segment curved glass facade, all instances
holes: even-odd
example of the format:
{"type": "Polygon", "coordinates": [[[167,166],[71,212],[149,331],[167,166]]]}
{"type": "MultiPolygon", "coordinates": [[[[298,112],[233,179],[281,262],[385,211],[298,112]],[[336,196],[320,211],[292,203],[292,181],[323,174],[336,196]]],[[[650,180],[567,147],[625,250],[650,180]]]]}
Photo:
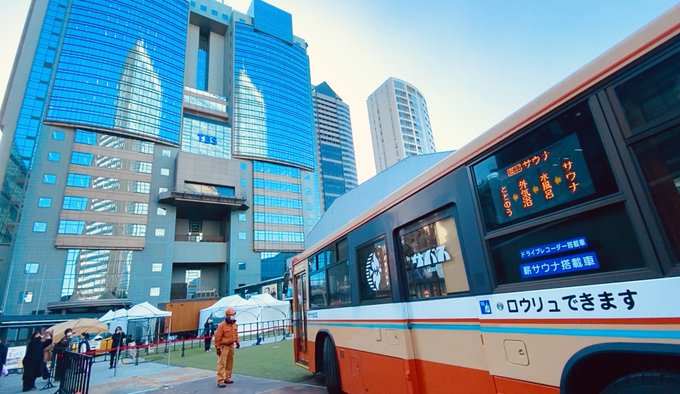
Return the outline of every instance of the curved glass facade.
{"type": "Polygon", "coordinates": [[[290,45],[276,38],[254,30],[252,26],[243,22],[236,22],[234,32],[234,154],[249,157],[267,159],[313,170],[315,162],[314,140],[309,65],[306,49],[297,44],[290,45]]]}
{"type": "Polygon", "coordinates": [[[161,2],[146,0],[74,0],[71,8],[47,113],[47,120],[57,122],[119,130],[134,134],[148,136],[179,145],[183,92],[183,82],[188,1],[161,2]]]}
{"type": "Polygon", "coordinates": [[[41,126],[45,100],[48,94],[48,82],[53,70],[59,38],[66,12],[67,0],[52,0],[48,5],[28,80],[16,128],[6,172],[0,195],[0,241],[9,243],[13,241],[16,224],[20,219],[24,199],[36,148],[36,143],[41,126]]]}

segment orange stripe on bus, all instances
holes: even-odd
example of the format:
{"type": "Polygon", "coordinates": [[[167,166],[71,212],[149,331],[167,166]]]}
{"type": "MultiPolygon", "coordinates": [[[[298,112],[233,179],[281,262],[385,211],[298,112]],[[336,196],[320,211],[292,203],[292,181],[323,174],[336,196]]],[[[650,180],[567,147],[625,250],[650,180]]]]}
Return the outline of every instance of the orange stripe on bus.
{"type": "Polygon", "coordinates": [[[486,371],[445,364],[422,360],[416,360],[417,370],[418,377],[422,393],[459,393],[463,394],[468,393],[480,394],[487,393],[496,393],[492,376],[486,371]]]}
{"type": "Polygon", "coordinates": [[[542,385],[524,381],[515,380],[497,376],[494,377],[497,391],[500,394],[559,394],[559,389],[555,387],[542,385]]]}
{"type": "Polygon", "coordinates": [[[436,393],[473,393],[478,394],[495,393],[494,382],[490,374],[486,371],[420,360],[405,360],[351,349],[339,348],[337,352],[343,391],[349,393],[371,392],[384,393],[425,394],[436,393]]]}

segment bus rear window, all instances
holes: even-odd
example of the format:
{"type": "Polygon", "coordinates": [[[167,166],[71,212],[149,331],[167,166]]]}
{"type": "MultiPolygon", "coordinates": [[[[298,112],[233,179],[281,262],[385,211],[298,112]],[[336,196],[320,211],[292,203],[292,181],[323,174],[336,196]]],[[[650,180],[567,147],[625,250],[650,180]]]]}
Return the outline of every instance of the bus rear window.
{"type": "Polygon", "coordinates": [[[495,273],[498,284],[507,284],[525,282],[543,279],[617,271],[644,267],[645,263],[631,223],[626,213],[624,203],[619,203],[531,228],[505,236],[495,238],[490,241],[495,273]]]}
{"type": "Polygon", "coordinates": [[[600,138],[587,102],[582,102],[495,153],[473,167],[479,199],[487,231],[493,230],[614,192],[617,188],[600,138]]]}

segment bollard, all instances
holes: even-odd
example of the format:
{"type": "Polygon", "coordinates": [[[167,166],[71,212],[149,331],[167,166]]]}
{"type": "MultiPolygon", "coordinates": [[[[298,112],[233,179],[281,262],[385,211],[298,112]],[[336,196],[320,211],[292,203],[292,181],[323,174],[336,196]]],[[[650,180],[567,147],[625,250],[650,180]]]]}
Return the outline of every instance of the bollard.
{"type": "Polygon", "coordinates": [[[182,347],[181,356],[182,358],[185,357],[185,341],[182,341],[182,347]]]}

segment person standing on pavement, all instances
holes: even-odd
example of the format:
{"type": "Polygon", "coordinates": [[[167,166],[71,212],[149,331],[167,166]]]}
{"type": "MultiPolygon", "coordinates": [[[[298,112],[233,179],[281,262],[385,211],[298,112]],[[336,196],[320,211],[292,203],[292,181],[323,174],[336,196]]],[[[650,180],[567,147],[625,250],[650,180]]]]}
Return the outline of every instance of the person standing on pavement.
{"type": "Polygon", "coordinates": [[[80,341],[78,345],[78,352],[80,353],[89,354],[90,350],[89,340],[88,335],[85,331],[81,335],[80,341]]]}
{"type": "Polygon", "coordinates": [[[42,342],[43,350],[43,359],[42,378],[46,380],[49,379],[50,373],[50,369],[54,367],[52,359],[54,346],[52,335],[52,331],[48,331],[43,334],[42,342]]]}
{"type": "Polygon", "coordinates": [[[40,330],[33,333],[30,341],[27,346],[25,355],[22,361],[23,369],[23,374],[22,378],[23,382],[23,386],[22,391],[29,391],[38,390],[35,386],[35,380],[42,375],[43,357],[42,336],[40,330]]]}
{"type": "Polygon", "coordinates": [[[206,352],[210,351],[211,344],[212,340],[212,336],[214,335],[215,331],[215,325],[214,327],[212,316],[209,316],[204,325],[203,336],[205,337],[204,340],[204,349],[206,352]]]}
{"type": "Polygon", "coordinates": [[[233,384],[232,376],[234,353],[234,348],[240,348],[240,344],[238,336],[236,320],[234,319],[235,310],[229,306],[225,312],[225,320],[219,324],[215,333],[215,343],[216,353],[219,358],[217,366],[217,383],[218,387],[226,387],[226,384],[233,384]]]}
{"type": "Polygon", "coordinates": [[[1,339],[0,342],[0,378],[4,377],[7,370],[6,366],[8,351],[8,347],[2,343],[1,339]]]}
{"type": "Polygon", "coordinates": [[[117,326],[113,335],[112,336],[112,344],[111,349],[109,352],[110,360],[110,365],[109,369],[113,369],[116,364],[118,357],[120,353],[120,349],[124,344],[124,340],[126,336],[121,327],[117,326]]]}
{"type": "Polygon", "coordinates": [[[70,343],[72,335],[72,328],[68,328],[64,330],[64,335],[58,343],[54,345],[53,351],[56,355],[55,380],[56,381],[62,380],[65,374],[65,368],[64,353],[70,350],[70,343]]]}

